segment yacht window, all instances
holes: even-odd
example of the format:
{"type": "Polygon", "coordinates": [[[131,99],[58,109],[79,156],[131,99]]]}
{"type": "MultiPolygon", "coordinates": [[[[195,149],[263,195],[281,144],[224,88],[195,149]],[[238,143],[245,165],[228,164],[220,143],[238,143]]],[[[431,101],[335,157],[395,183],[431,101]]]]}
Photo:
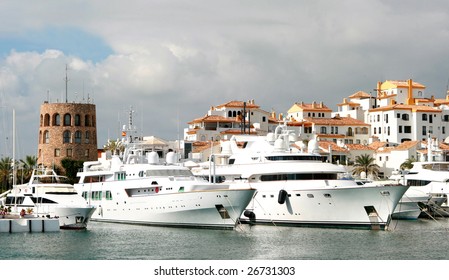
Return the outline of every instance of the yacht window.
{"type": "Polygon", "coordinates": [[[329,194],[324,194],[324,197],[327,198],[331,198],[331,195],[329,194]]]}
{"type": "Polygon", "coordinates": [[[295,173],[291,174],[272,174],[262,175],[260,178],[261,181],[277,181],[298,180],[336,180],[338,175],[335,173],[295,173]]]}
{"type": "Polygon", "coordinates": [[[307,194],[307,197],[310,198],[314,198],[314,195],[312,194],[307,194]]]}

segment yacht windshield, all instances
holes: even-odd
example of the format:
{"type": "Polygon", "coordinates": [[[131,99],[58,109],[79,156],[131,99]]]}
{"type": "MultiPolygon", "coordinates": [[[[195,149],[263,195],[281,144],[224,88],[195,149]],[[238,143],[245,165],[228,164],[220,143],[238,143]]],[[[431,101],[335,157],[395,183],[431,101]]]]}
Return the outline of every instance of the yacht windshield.
{"type": "Polygon", "coordinates": [[[322,161],[324,160],[322,156],[316,155],[278,155],[276,156],[266,156],[265,158],[270,161],[300,161],[298,160],[305,161],[322,161]]]}

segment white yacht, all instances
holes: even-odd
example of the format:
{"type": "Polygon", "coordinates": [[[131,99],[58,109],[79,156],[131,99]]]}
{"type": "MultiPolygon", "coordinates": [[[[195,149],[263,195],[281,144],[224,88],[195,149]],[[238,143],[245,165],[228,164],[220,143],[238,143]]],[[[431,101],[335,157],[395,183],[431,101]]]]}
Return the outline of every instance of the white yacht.
{"type": "MultiPolygon", "coordinates": [[[[91,219],[97,221],[162,226],[205,228],[234,229],[238,222],[240,217],[255,193],[255,189],[246,186],[239,189],[230,189],[228,185],[220,184],[212,184],[203,179],[195,177],[188,168],[177,164],[176,153],[168,152],[165,162],[161,160],[157,152],[145,147],[144,143],[130,133],[121,142],[125,148],[123,155],[113,155],[105,152],[97,162],[85,162],[82,171],[78,172],[79,180],[75,187],[89,204],[98,207],[91,219]]],[[[130,125],[124,129],[127,134],[132,131],[132,117],[130,117],[130,125]]]]}
{"type": "Polygon", "coordinates": [[[243,223],[257,224],[355,228],[384,229],[388,228],[394,208],[409,186],[401,185],[360,186],[353,180],[344,179],[346,172],[344,167],[324,162],[319,154],[312,152],[318,148],[315,139],[308,142],[309,152],[302,152],[299,148],[293,149],[289,142],[294,142],[297,138],[295,134],[287,130],[284,124],[265,137],[259,136],[235,136],[229,141],[222,141],[222,153],[211,156],[212,160],[191,170],[197,176],[202,176],[239,187],[246,185],[258,189],[254,199],[250,202],[241,218],[243,223]],[[244,147],[239,149],[238,144],[244,147]]]}
{"type": "Polygon", "coordinates": [[[61,229],[85,229],[95,209],[94,207],[88,206],[83,198],[77,193],[72,184],[69,183],[67,177],[57,175],[54,170],[45,168],[38,168],[33,170],[31,177],[28,183],[14,186],[10,193],[5,193],[1,205],[11,210],[10,212],[19,215],[22,211],[22,217],[25,213],[28,216],[58,218],[61,229]]]}
{"type": "Polygon", "coordinates": [[[411,191],[415,191],[416,195],[427,196],[429,197],[428,202],[424,207],[435,216],[440,216],[449,217],[449,207],[447,199],[449,192],[449,162],[436,161],[432,162],[427,161],[425,162],[414,162],[412,168],[407,173],[395,175],[401,180],[410,187],[406,194],[411,191]]]}

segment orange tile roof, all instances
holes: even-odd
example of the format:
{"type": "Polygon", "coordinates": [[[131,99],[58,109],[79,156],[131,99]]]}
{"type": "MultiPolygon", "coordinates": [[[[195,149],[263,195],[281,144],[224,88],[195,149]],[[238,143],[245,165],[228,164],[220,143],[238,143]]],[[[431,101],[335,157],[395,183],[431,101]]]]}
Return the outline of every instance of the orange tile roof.
{"type": "Polygon", "coordinates": [[[351,125],[362,126],[369,126],[371,125],[359,120],[349,117],[335,117],[333,118],[305,118],[306,121],[313,123],[316,125],[323,125],[344,126],[351,125]]]}
{"type": "Polygon", "coordinates": [[[363,99],[372,97],[371,95],[363,91],[359,91],[357,92],[352,95],[348,97],[351,98],[356,99],[354,98],[363,99]]]}
{"type": "Polygon", "coordinates": [[[400,144],[396,147],[394,148],[397,150],[408,150],[413,147],[419,144],[421,142],[419,141],[404,141],[404,142],[400,144]]]}
{"type": "MultiPolygon", "coordinates": [[[[234,100],[214,107],[218,108],[225,107],[243,108],[244,106],[244,101],[236,101],[234,100]]],[[[246,101],[246,108],[258,108],[261,107],[253,103],[248,101],[247,103],[246,101]]]]}
{"type": "MultiPolygon", "coordinates": [[[[225,135],[227,134],[238,135],[242,134],[242,131],[239,129],[230,129],[220,132],[220,134],[225,135]]],[[[253,131],[251,132],[250,130],[249,134],[257,134],[257,133],[253,131]]],[[[248,134],[248,132],[244,133],[247,134],[248,134]]]]}
{"type": "Polygon", "coordinates": [[[343,147],[341,147],[332,141],[328,141],[322,140],[323,141],[319,141],[318,143],[320,147],[321,148],[329,152],[329,144],[331,147],[332,152],[349,153],[349,151],[343,147]]]}
{"type": "Polygon", "coordinates": [[[350,150],[376,150],[371,146],[359,144],[346,144],[347,148],[350,150]]]}
{"type": "Polygon", "coordinates": [[[313,111],[328,112],[332,112],[332,110],[321,102],[322,103],[312,103],[308,104],[303,102],[297,102],[288,110],[289,112],[291,111],[293,107],[295,107],[301,111],[313,111]]]}
{"type": "Polygon", "coordinates": [[[385,106],[377,108],[371,109],[368,111],[371,112],[387,111],[394,110],[405,110],[415,112],[443,112],[441,111],[443,110],[432,107],[423,105],[409,105],[399,104],[395,104],[393,105],[385,106]]]}
{"type": "Polygon", "coordinates": [[[317,134],[318,137],[323,138],[345,138],[345,135],[341,134],[317,134]]]}
{"type": "MultiPolygon", "coordinates": [[[[408,81],[404,80],[386,80],[385,83],[390,83],[398,87],[408,87],[408,81]]],[[[412,87],[417,88],[425,88],[425,86],[419,83],[412,81],[412,87]]]]}
{"type": "Polygon", "coordinates": [[[241,122],[235,118],[229,118],[221,116],[215,115],[206,115],[206,116],[199,118],[195,119],[187,124],[191,124],[203,122],[241,122]]]}
{"type": "MultiPolygon", "coordinates": [[[[194,153],[198,153],[211,148],[211,142],[197,141],[193,143],[193,148],[192,152],[194,153]]],[[[214,141],[213,143],[212,141],[212,146],[216,146],[221,144],[220,143],[219,141],[214,141]]]]}
{"type": "Polygon", "coordinates": [[[344,100],[343,103],[340,103],[336,105],[339,106],[348,105],[351,106],[360,106],[360,103],[351,102],[351,101],[344,100]]]}
{"type": "Polygon", "coordinates": [[[375,150],[379,149],[381,147],[385,147],[387,144],[387,142],[383,142],[377,141],[374,142],[368,145],[375,150]]]}

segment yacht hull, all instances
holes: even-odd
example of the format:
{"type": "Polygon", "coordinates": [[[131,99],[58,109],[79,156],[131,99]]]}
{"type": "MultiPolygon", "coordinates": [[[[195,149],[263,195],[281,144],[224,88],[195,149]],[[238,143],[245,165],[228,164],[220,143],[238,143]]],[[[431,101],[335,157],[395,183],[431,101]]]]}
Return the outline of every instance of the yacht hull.
{"type": "Polygon", "coordinates": [[[234,229],[242,213],[252,198],[255,192],[252,188],[242,190],[214,190],[159,194],[151,195],[133,196],[119,195],[116,199],[110,200],[92,201],[89,203],[97,208],[92,217],[93,221],[160,226],[203,228],[230,229],[234,229]]]}
{"type": "Polygon", "coordinates": [[[95,207],[56,207],[54,210],[54,215],[59,218],[60,229],[86,229],[87,225],[91,218],[95,210],[95,207]]]}
{"type": "Polygon", "coordinates": [[[293,189],[289,190],[286,187],[287,195],[284,202],[279,201],[279,189],[264,190],[263,187],[258,188],[258,192],[244,213],[241,218],[242,223],[294,226],[332,227],[378,229],[386,229],[391,221],[391,216],[395,207],[408,187],[406,186],[378,186],[374,187],[351,187],[320,189],[305,189],[297,190],[293,189]]]}

